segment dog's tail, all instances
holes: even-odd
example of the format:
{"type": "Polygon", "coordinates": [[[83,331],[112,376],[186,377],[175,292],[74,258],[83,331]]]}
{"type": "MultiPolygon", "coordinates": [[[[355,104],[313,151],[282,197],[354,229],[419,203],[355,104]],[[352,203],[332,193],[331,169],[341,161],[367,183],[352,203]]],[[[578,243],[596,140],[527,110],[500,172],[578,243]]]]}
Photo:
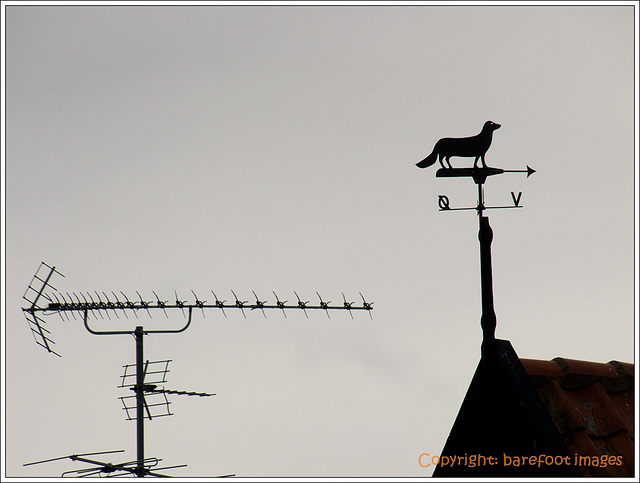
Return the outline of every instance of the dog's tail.
{"type": "Polygon", "coordinates": [[[436,162],[438,154],[436,149],[434,148],[433,152],[423,160],[416,164],[416,166],[420,168],[424,168],[428,167],[432,165],[436,162]]]}

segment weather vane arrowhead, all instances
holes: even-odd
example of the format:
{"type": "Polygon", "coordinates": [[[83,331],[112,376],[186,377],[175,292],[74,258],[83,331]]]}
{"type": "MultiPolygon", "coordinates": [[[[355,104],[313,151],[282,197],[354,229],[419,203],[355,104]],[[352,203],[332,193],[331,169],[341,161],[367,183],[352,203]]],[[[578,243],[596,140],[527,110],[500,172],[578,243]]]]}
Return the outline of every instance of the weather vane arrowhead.
{"type": "Polygon", "coordinates": [[[527,165],[527,178],[532,174],[537,171],[535,171],[535,170],[531,168],[527,165]]]}

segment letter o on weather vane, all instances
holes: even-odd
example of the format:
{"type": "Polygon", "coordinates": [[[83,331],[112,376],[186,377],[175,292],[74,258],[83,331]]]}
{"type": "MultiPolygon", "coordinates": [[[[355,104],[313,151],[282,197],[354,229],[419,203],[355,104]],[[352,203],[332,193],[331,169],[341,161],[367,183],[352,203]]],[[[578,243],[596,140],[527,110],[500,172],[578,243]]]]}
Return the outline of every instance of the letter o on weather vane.
{"type": "Polygon", "coordinates": [[[449,204],[450,204],[449,199],[446,195],[439,195],[438,198],[438,203],[441,210],[448,210],[450,209],[449,204]]]}

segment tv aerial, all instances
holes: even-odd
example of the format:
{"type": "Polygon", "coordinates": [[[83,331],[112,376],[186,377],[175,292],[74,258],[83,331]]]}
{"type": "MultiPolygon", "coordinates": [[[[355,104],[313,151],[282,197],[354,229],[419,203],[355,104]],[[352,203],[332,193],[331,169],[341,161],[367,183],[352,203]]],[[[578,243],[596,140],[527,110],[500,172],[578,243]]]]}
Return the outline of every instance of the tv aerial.
{"type": "Polygon", "coordinates": [[[127,420],[137,421],[136,439],[137,457],[132,461],[114,464],[95,460],[87,456],[118,453],[124,450],[69,455],[25,464],[26,466],[65,459],[91,464],[90,468],[68,471],[62,475],[93,476],[98,475],[119,476],[134,475],[138,477],[151,476],[167,476],[156,471],[182,467],[187,465],[157,467],[161,459],[145,457],[144,442],[144,429],[145,419],[150,420],[163,416],[172,416],[168,395],[207,397],[216,395],[210,393],[170,389],[164,388],[171,360],[151,361],[144,359],[144,337],[153,334],[176,334],[186,331],[192,321],[194,310],[199,310],[205,318],[205,311],[212,309],[220,310],[226,319],[226,310],[239,309],[246,319],[246,310],[251,311],[259,310],[266,318],[266,310],[279,309],[285,318],[288,310],[302,310],[308,319],[307,310],[324,310],[328,317],[330,310],[347,310],[353,319],[353,311],[363,310],[371,314],[373,302],[367,302],[361,292],[362,306],[348,301],[343,293],[344,305],[331,305],[316,292],[320,301],[319,305],[311,305],[294,293],[298,301],[296,305],[281,300],[274,291],[275,303],[260,299],[256,292],[252,291],[255,301],[243,300],[232,290],[234,303],[219,299],[215,292],[211,291],[214,301],[201,300],[192,289],[194,301],[182,300],[174,290],[175,302],[166,301],[153,291],[154,298],[145,298],[136,290],[136,297],[130,297],[123,292],[111,291],[111,296],[104,292],[62,292],[53,286],[53,277],[65,277],[54,267],[42,261],[22,297],[30,304],[22,309],[36,343],[54,355],[61,357],[53,348],[55,343],[51,337],[51,332],[46,326],[45,317],[56,313],[63,321],[80,320],[90,334],[99,336],[116,335],[129,335],[135,338],[136,363],[125,365],[120,388],[128,388],[136,394],[120,397],[127,420]],[[169,319],[169,311],[179,311],[187,321],[182,326],[174,329],[146,329],[140,324],[132,330],[111,330],[97,329],[94,322],[99,320],[101,325],[122,317],[129,319],[131,315],[137,320],[142,316],[152,317],[152,313],[160,311],[169,319]]]}

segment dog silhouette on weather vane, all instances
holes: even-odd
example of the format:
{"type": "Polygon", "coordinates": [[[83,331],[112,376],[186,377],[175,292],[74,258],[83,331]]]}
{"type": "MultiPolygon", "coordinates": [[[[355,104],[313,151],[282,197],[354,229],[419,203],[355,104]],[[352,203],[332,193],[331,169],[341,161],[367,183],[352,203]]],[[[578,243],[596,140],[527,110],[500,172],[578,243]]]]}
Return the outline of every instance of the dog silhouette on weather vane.
{"type": "Polygon", "coordinates": [[[476,157],[473,166],[475,169],[480,158],[483,166],[486,169],[485,154],[491,145],[493,132],[502,126],[491,121],[486,121],[481,132],[475,136],[460,138],[442,138],[436,143],[432,153],[423,160],[416,164],[417,167],[424,168],[431,166],[438,160],[443,168],[453,169],[449,160],[450,157],[476,157]],[[446,162],[447,166],[443,163],[443,158],[446,162]]]}

